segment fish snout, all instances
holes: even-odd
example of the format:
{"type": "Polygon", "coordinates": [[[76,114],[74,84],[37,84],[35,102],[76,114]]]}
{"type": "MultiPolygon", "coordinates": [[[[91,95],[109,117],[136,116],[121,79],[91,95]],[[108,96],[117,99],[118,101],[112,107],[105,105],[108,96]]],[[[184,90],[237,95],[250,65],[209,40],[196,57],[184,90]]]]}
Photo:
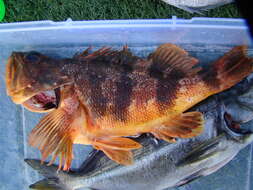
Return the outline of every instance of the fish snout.
{"type": "Polygon", "coordinates": [[[16,104],[20,104],[24,102],[25,100],[29,98],[29,91],[31,91],[32,83],[32,82],[25,74],[25,69],[22,59],[23,61],[23,54],[15,52],[13,52],[11,56],[9,58],[6,67],[6,87],[7,95],[9,95],[16,104]]]}
{"type": "Polygon", "coordinates": [[[47,112],[57,107],[57,102],[59,102],[59,98],[57,97],[59,89],[56,84],[55,86],[51,84],[46,80],[44,80],[45,76],[45,72],[41,72],[40,63],[36,64],[36,54],[17,52],[13,52],[9,58],[7,62],[6,69],[6,89],[7,95],[11,97],[12,101],[17,104],[22,104],[26,108],[31,111],[36,112],[47,112]]]}

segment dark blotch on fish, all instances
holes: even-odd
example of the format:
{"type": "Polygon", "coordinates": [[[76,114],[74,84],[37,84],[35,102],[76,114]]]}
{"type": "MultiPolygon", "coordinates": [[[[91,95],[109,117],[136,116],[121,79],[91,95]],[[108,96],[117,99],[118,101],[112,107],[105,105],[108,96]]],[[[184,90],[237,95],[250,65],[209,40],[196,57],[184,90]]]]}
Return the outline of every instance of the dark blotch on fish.
{"type": "Polygon", "coordinates": [[[206,72],[204,69],[203,71],[200,75],[202,79],[205,83],[206,84],[212,88],[214,88],[214,89],[219,87],[220,86],[220,82],[217,78],[217,71],[214,69],[209,69],[207,70],[206,68],[206,72]]]}
{"type": "MultiPolygon", "coordinates": [[[[185,76],[185,74],[181,71],[175,68],[167,73],[163,71],[164,69],[158,67],[158,65],[154,63],[154,64],[151,65],[149,69],[149,75],[153,78],[157,79],[157,87],[156,91],[157,95],[157,99],[158,103],[164,106],[165,105],[168,107],[173,105],[175,103],[173,102],[176,98],[179,85],[179,80],[185,76]]],[[[162,111],[164,107],[160,109],[162,111]]]]}
{"type": "Polygon", "coordinates": [[[99,114],[98,116],[100,117],[104,115],[106,112],[107,107],[107,103],[108,101],[106,97],[104,97],[102,93],[103,91],[102,87],[101,87],[103,82],[105,81],[105,76],[101,75],[100,74],[100,78],[95,72],[90,72],[89,75],[89,84],[91,93],[90,100],[91,98],[92,108],[90,109],[94,109],[95,112],[99,114]]]}
{"type": "Polygon", "coordinates": [[[120,81],[116,83],[116,92],[117,96],[115,98],[114,107],[115,105],[114,112],[112,113],[116,113],[115,118],[119,119],[122,121],[124,121],[126,119],[127,115],[127,108],[130,106],[131,102],[131,98],[133,87],[133,82],[131,78],[127,75],[126,74],[122,74],[119,80],[120,81]],[[120,97],[119,95],[120,93],[120,97]]]}

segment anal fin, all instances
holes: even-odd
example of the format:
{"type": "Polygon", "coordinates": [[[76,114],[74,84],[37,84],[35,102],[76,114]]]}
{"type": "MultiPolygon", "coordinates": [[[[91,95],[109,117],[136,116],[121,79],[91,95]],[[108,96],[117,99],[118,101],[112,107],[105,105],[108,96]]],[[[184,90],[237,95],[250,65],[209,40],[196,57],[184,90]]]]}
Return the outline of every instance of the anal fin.
{"type": "Polygon", "coordinates": [[[102,151],[112,160],[120,164],[125,165],[129,165],[133,164],[133,155],[131,151],[129,150],[119,150],[111,149],[100,146],[94,146],[98,149],[102,151]]]}
{"type": "Polygon", "coordinates": [[[174,142],[176,137],[177,138],[190,138],[198,135],[202,133],[203,129],[204,121],[202,113],[198,112],[188,112],[179,115],[169,121],[165,122],[160,126],[156,127],[152,132],[153,135],[168,142],[174,142]]]}
{"type": "Polygon", "coordinates": [[[108,137],[110,138],[99,139],[94,141],[93,144],[95,148],[102,151],[111,159],[120,164],[125,165],[129,165],[133,163],[133,157],[131,151],[133,149],[137,149],[142,147],[142,145],[128,138],[116,137],[108,137]]]}
{"type": "Polygon", "coordinates": [[[112,149],[125,150],[137,149],[142,147],[141,144],[138,143],[133,140],[129,139],[130,138],[114,137],[107,137],[109,138],[100,139],[96,140],[94,144],[98,146],[102,146],[106,148],[112,149]]]}

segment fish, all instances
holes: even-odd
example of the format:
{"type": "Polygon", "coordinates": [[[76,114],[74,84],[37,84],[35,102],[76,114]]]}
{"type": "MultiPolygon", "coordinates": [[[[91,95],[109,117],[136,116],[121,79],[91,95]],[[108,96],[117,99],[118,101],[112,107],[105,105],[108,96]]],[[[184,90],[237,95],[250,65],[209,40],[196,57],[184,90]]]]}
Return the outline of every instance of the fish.
{"type": "Polygon", "coordinates": [[[203,176],[209,175],[220,169],[236,156],[241,150],[253,141],[253,136],[252,129],[246,129],[245,124],[253,120],[253,103],[252,99],[253,87],[253,74],[248,78],[226,92],[222,94],[215,95],[191,109],[202,111],[206,122],[204,133],[192,139],[180,139],[175,143],[170,143],[160,140],[155,141],[154,137],[146,135],[134,139],[143,145],[143,149],[137,149],[133,151],[135,163],[129,166],[124,166],[116,163],[111,160],[101,151],[93,150],[89,156],[78,169],[73,169],[68,172],[62,171],[58,171],[58,165],[41,165],[40,160],[32,159],[25,159],[26,163],[45,177],[45,178],[29,186],[31,189],[40,190],[47,188],[53,190],[74,190],[80,188],[102,190],[137,190],[142,189],[163,190],[166,188],[182,186],[203,176]]]}
{"type": "Polygon", "coordinates": [[[234,2],[234,0],[161,0],[163,1],[178,8],[188,12],[191,13],[195,13],[202,14],[202,12],[211,9],[216,8],[220,6],[234,2]]]}
{"type": "Polygon", "coordinates": [[[168,43],[161,45],[145,59],[135,56],[125,47],[121,50],[114,50],[105,47],[90,54],[88,49],[72,58],[64,59],[56,59],[43,55],[38,52],[13,52],[9,58],[6,67],[6,81],[7,93],[15,104],[21,104],[30,111],[41,112],[48,112],[31,132],[29,136],[29,145],[39,149],[42,155],[42,162],[51,155],[51,165],[58,156],[60,160],[59,169],[69,170],[73,157],[73,144],[92,145],[95,149],[103,151],[109,158],[120,164],[129,165],[134,163],[132,150],[142,148],[141,144],[128,137],[149,133],[162,140],[175,143],[178,138],[191,138],[201,134],[204,127],[203,113],[196,111],[186,111],[208,97],[228,89],[239,82],[252,73],[252,59],[246,55],[247,51],[246,46],[238,46],[233,48],[227,53],[211,64],[209,68],[202,68],[198,66],[198,60],[177,45],[168,43]]]}

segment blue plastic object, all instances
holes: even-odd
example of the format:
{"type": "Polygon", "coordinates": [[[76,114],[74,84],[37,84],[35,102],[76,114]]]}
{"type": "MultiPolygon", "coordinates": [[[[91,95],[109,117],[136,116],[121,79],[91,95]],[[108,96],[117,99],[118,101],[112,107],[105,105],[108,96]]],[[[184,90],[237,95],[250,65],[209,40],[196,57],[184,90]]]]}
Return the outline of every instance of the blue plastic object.
{"type": "MultiPolygon", "coordinates": [[[[22,159],[27,158],[40,158],[39,152],[27,145],[27,141],[28,135],[31,130],[38,122],[41,115],[29,112],[19,106],[13,104],[5,92],[5,65],[8,57],[12,51],[25,51],[36,50],[51,56],[60,57],[70,57],[75,53],[91,45],[96,49],[102,46],[112,46],[116,48],[126,44],[138,55],[145,56],[152,51],[159,45],[168,42],[178,44],[205,63],[214,60],[225,52],[232,46],[245,44],[251,47],[249,52],[252,54],[252,45],[245,21],[240,19],[194,18],[189,20],[173,18],[172,19],[150,20],[77,21],[74,22],[70,19],[64,22],[59,22],[47,21],[0,24],[0,89],[0,143],[1,147],[0,152],[0,190],[8,190],[27,189],[29,184],[36,182],[42,177],[27,166],[22,159]]],[[[200,179],[190,184],[176,189],[185,190],[191,189],[222,190],[246,190],[253,189],[253,172],[251,166],[252,160],[252,144],[245,149],[231,162],[223,168],[214,174],[200,179]]],[[[77,168],[87,155],[91,148],[87,146],[75,146],[75,158],[73,166],[77,168]]]]}

